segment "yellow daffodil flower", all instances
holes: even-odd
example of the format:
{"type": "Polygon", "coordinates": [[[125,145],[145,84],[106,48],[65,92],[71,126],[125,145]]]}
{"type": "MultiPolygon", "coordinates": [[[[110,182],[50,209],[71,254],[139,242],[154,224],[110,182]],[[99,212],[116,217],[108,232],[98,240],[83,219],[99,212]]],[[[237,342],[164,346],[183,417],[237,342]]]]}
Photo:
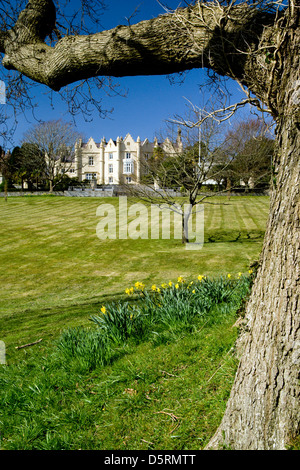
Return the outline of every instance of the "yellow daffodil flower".
{"type": "Polygon", "coordinates": [[[104,306],[102,306],[101,311],[103,314],[106,314],[106,307],[104,306]]]}
{"type": "Polygon", "coordinates": [[[135,288],[138,289],[143,290],[145,286],[142,282],[136,282],[135,284],[135,288]]]}
{"type": "Polygon", "coordinates": [[[130,288],[126,288],[125,293],[128,295],[130,295],[134,293],[134,288],[132,287],[130,288]]]}

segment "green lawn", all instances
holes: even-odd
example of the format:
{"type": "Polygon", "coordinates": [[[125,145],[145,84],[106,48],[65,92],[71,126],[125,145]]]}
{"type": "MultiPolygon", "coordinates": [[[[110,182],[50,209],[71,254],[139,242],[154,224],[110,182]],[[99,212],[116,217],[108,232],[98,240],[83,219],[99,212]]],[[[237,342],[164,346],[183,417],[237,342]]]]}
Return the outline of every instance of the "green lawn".
{"type": "Polygon", "coordinates": [[[234,345],[239,331],[234,325],[243,308],[249,278],[248,271],[250,262],[258,259],[262,244],[269,204],[268,197],[247,197],[217,198],[205,207],[205,243],[200,251],[187,251],[178,240],[99,240],[96,235],[97,218],[96,210],[100,203],[118,204],[118,199],[107,199],[48,197],[26,197],[1,200],[0,340],[5,342],[7,366],[0,366],[0,448],[10,450],[110,449],[139,450],[187,450],[204,448],[219,424],[225,409],[237,367],[234,345]],[[112,301],[124,299],[132,301],[128,307],[121,303],[129,330],[135,325],[140,336],[133,336],[108,343],[108,360],[101,363],[102,345],[106,334],[91,320],[92,315],[109,325],[108,311],[112,311],[112,301]],[[125,289],[134,285],[135,281],[144,282],[153,296],[151,285],[172,281],[178,284],[161,288],[154,307],[157,317],[145,313],[143,301],[125,295],[125,289]],[[209,291],[218,301],[206,304],[210,296],[200,294],[205,285],[211,286],[209,291]],[[34,347],[15,349],[16,346],[40,340],[34,347]],[[194,283],[177,281],[178,275],[194,283]],[[100,309],[104,304],[107,310],[101,318],[100,309]],[[208,276],[207,280],[198,280],[199,274],[208,276]],[[185,300],[179,300],[181,285],[185,300]],[[139,315],[135,311],[138,306],[144,314],[139,315]]]}
{"type": "Polygon", "coordinates": [[[179,275],[192,279],[199,274],[214,275],[230,273],[247,272],[250,263],[258,258],[261,249],[268,211],[269,201],[268,197],[249,197],[215,198],[209,201],[221,204],[205,204],[205,245],[200,251],[186,251],[179,240],[118,240],[99,240],[96,235],[96,227],[99,219],[96,215],[96,209],[101,203],[118,204],[118,199],[46,197],[12,197],[6,202],[0,198],[1,232],[0,263],[0,339],[6,343],[8,358],[17,345],[24,344],[40,339],[49,339],[57,336],[62,329],[68,326],[85,325],[90,315],[97,313],[102,303],[124,295],[124,290],[138,280],[148,284],[174,281],[179,275]]]}
{"type": "Polygon", "coordinates": [[[98,316],[84,328],[72,328],[64,331],[57,340],[26,349],[26,356],[15,363],[0,367],[0,448],[8,450],[86,450],[199,449],[205,446],[221,420],[230,391],[237,365],[234,348],[238,330],[233,324],[241,310],[242,304],[252,282],[250,276],[239,276],[235,279],[226,277],[198,279],[190,283],[180,278],[177,283],[150,290],[139,290],[139,301],[108,303],[98,316]]]}

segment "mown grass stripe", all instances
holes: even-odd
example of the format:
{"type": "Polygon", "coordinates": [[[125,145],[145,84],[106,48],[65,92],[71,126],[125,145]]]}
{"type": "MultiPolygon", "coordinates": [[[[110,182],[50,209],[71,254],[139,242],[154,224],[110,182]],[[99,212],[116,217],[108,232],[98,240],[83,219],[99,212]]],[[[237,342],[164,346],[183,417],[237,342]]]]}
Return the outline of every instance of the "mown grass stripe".
{"type": "MultiPolygon", "coordinates": [[[[151,283],[174,281],[180,273],[191,278],[201,274],[218,275],[222,273],[246,271],[250,261],[258,258],[262,242],[262,237],[251,243],[244,239],[233,246],[244,212],[236,212],[236,206],[240,205],[239,198],[214,198],[212,202],[226,203],[222,206],[209,204],[205,205],[205,218],[210,220],[209,229],[205,226],[205,244],[201,251],[192,252],[185,249],[180,240],[140,240],[98,240],[96,233],[97,220],[96,209],[100,203],[98,199],[39,197],[37,198],[10,198],[7,203],[0,199],[1,222],[0,231],[1,242],[0,249],[1,270],[0,275],[0,328],[4,336],[15,337],[26,334],[25,343],[35,339],[35,327],[30,331],[26,329],[26,324],[30,324],[31,318],[42,318],[46,309],[50,309],[53,313],[50,318],[48,327],[49,333],[56,330],[56,322],[60,325],[59,316],[62,308],[66,309],[73,305],[89,303],[90,298],[100,302],[104,296],[122,292],[134,282],[141,280],[151,283]],[[10,316],[23,315],[21,329],[10,329],[10,316]]],[[[253,213],[257,218],[256,198],[248,197],[247,202],[253,209],[253,213]]],[[[118,198],[108,199],[100,202],[110,203],[118,207],[118,198]]]]}

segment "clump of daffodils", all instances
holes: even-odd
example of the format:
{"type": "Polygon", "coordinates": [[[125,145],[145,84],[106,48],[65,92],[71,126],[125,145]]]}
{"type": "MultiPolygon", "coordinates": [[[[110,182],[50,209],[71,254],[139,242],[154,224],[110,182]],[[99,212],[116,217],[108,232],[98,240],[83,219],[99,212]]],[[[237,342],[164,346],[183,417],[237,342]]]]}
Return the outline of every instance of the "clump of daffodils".
{"type": "MultiPolygon", "coordinates": [[[[159,285],[153,284],[147,290],[144,283],[139,281],[135,282],[133,286],[125,288],[125,292],[128,296],[139,295],[148,299],[152,297],[151,303],[154,299],[154,304],[160,307],[165,301],[168,302],[169,294],[176,297],[182,293],[189,293],[191,300],[194,295],[201,291],[200,284],[207,280],[207,275],[199,274],[195,280],[188,281],[182,276],[177,276],[177,282],[175,281],[164,282],[159,285]]],[[[236,274],[229,273],[224,276],[230,284],[235,281],[244,280],[246,275],[240,271],[236,274]]],[[[102,314],[103,319],[110,317],[111,313],[110,308],[109,310],[103,305],[100,310],[102,314]]],[[[253,270],[249,268],[248,273],[251,277],[253,270]]],[[[133,321],[134,316],[131,312],[129,319],[133,321]]]]}
{"type": "Polygon", "coordinates": [[[158,287],[154,284],[151,286],[151,290],[154,292],[156,292],[160,293],[160,288],[158,287]]]}
{"type": "Polygon", "coordinates": [[[125,293],[130,296],[134,294],[135,293],[139,292],[143,292],[145,288],[145,285],[141,282],[137,281],[132,287],[128,288],[125,289],[125,293]]]}
{"type": "Polygon", "coordinates": [[[135,287],[138,291],[139,290],[143,291],[145,287],[145,285],[141,282],[137,282],[135,283],[135,287]]]}
{"type": "MultiPolygon", "coordinates": [[[[154,293],[161,294],[169,289],[180,290],[181,288],[185,288],[189,290],[195,295],[197,288],[197,281],[200,283],[206,280],[207,276],[200,274],[197,276],[197,280],[189,282],[182,276],[177,276],[177,282],[170,281],[161,283],[160,285],[152,284],[148,291],[154,293]]],[[[142,294],[146,289],[145,284],[137,280],[134,285],[134,286],[126,288],[125,292],[128,296],[132,296],[134,294],[142,294]]],[[[227,279],[232,279],[236,278],[238,281],[243,276],[243,272],[239,272],[236,277],[230,273],[226,274],[227,279]]],[[[247,272],[251,275],[253,272],[252,268],[247,272]]]]}
{"type": "Polygon", "coordinates": [[[131,288],[126,288],[125,293],[130,296],[131,295],[134,293],[134,287],[129,287],[131,288]]]}

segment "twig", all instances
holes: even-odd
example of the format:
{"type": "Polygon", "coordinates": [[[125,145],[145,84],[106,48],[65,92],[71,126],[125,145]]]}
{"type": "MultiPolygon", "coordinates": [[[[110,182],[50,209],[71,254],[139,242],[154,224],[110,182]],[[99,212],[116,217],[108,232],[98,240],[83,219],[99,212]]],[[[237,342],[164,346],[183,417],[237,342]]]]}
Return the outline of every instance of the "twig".
{"type": "Polygon", "coordinates": [[[15,349],[20,349],[25,348],[39,343],[43,340],[41,339],[38,340],[34,342],[19,346],[16,346],[15,349]]]}
{"type": "Polygon", "coordinates": [[[167,372],[163,370],[160,370],[161,373],[174,377],[178,377],[178,376],[167,372]]]}
{"type": "Polygon", "coordinates": [[[170,429],[172,430],[168,433],[171,434],[179,427],[180,423],[180,420],[173,429],[170,429]]]}
{"type": "Polygon", "coordinates": [[[141,441],[151,445],[153,445],[155,444],[151,442],[144,439],[141,439],[141,441]]]}
{"type": "Polygon", "coordinates": [[[208,379],[207,384],[208,384],[220,369],[224,366],[226,362],[226,358],[233,349],[232,347],[225,355],[223,359],[223,363],[219,365],[219,366],[210,378],[208,379]]]}
{"type": "Polygon", "coordinates": [[[170,416],[173,421],[177,421],[181,419],[180,418],[176,416],[172,413],[167,412],[163,411],[157,411],[159,412],[155,412],[155,414],[165,414],[169,416],[170,416]]]}
{"type": "Polygon", "coordinates": [[[180,422],[180,418],[176,416],[172,413],[171,413],[164,411],[163,411],[154,412],[157,414],[159,413],[161,414],[165,414],[171,417],[172,421],[177,423],[174,428],[172,428],[169,432],[169,434],[171,434],[178,428],[181,423],[180,422]]]}

